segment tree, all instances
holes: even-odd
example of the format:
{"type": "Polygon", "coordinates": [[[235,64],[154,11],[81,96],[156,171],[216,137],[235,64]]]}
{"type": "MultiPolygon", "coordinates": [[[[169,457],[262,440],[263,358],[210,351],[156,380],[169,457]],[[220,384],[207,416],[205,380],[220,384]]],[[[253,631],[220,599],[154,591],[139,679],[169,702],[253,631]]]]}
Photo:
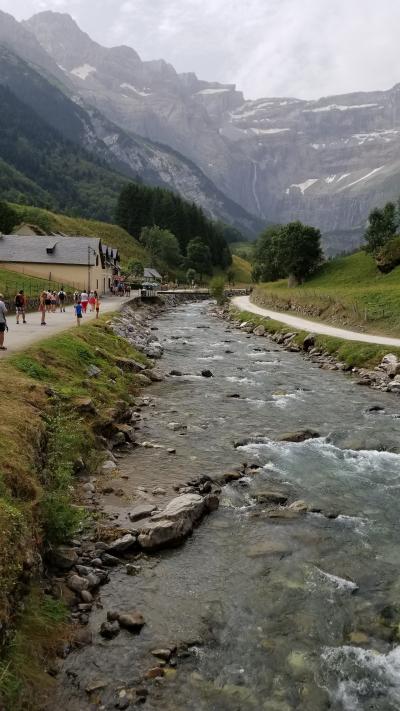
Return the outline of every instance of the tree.
{"type": "Polygon", "coordinates": [[[267,228],[260,236],[255,245],[253,258],[254,264],[252,276],[254,281],[275,281],[284,277],[286,273],[282,263],[281,251],[283,226],[279,225],[274,225],[267,228]]]}
{"type": "Polygon", "coordinates": [[[282,226],[277,225],[269,227],[260,237],[255,247],[253,277],[254,281],[273,281],[288,276],[290,286],[305,280],[321,263],[323,256],[320,243],[321,235],[319,230],[298,221],[282,226]]]}
{"type": "Polygon", "coordinates": [[[299,220],[288,224],[284,226],[279,236],[279,261],[289,279],[289,286],[293,286],[304,281],[322,262],[323,256],[321,245],[321,234],[319,230],[309,225],[303,225],[299,220]]]}
{"type": "Polygon", "coordinates": [[[227,272],[227,277],[228,283],[232,286],[234,286],[235,282],[235,273],[232,268],[227,272]]]}
{"type": "Polygon", "coordinates": [[[200,237],[196,237],[190,241],[187,247],[187,265],[198,272],[201,278],[204,273],[210,273],[212,265],[210,248],[204,243],[200,237]]]}
{"type": "Polygon", "coordinates": [[[0,232],[7,234],[11,233],[13,229],[18,223],[19,219],[17,214],[15,210],[10,207],[6,202],[0,200],[0,232]]]}
{"type": "Polygon", "coordinates": [[[140,235],[140,240],[151,254],[153,260],[157,263],[161,262],[173,267],[179,267],[182,261],[182,255],[180,251],[179,244],[175,236],[169,230],[163,229],[157,226],[143,228],[140,235]]]}
{"type": "Polygon", "coordinates": [[[211,295],[216,299],[218,305],[224,304],[225,298],[225,278],[222,276],[215,276],[210,282],[209,287],[211,295]]]}
{"type": "Polygon", "coordinates": [[[132,275],[136,277],[143,277],[144,272],[144,268],[143,263],[139,261],[134,259],[130,259],[127,265],[127,268],[128,274],[132,275]]]}
{"type": "Polygon", "coordinates": [[[367,243],[366,247],[366,251],[375,255],[388,241],[394,237],[399,226],[399,214],[394,203],[388,202],[382,209],[378,208],[373,209],[370,214],[368,220],[368,226],[365,235],[365,239],[367,243]]]}
{"type": "Polygon", "coordinates": [[[186,273],[186,279],[189,284],[194,283],[196,280],[197,275],[195,270],[191,268],[189,268],[186,273]]]}

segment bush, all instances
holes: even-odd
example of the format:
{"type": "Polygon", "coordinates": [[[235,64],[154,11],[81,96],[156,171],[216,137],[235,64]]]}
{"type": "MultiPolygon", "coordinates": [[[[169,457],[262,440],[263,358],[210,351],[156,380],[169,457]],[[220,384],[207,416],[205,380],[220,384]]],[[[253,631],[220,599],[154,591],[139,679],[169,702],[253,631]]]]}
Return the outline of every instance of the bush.
{"type": "Polygon", "coordinates": [[[223,304],[226,299],[225,294],[225,278],[222,276],[217,276],[212,279],[209,286],[210,292],[212,296],[216,299],[218,305],[223,304]]]}

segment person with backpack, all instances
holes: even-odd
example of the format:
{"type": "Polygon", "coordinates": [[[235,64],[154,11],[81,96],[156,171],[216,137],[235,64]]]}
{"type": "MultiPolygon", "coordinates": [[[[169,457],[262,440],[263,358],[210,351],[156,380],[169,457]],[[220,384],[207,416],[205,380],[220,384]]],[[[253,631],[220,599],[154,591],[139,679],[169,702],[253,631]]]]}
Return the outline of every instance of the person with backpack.
{"type": "Polygon", "coordinates": [[[23,290],[20,290],[16,296],[14,301],[16,310],[16,324],[19,325],[20,316],[22,316],[23,324],[26,324],[26,298],[23,290]]]}
{"type": "Polygon", "coordinates": [[[65,306],[66,294],[62,286],[61,289],[58,293],[59,304],[60,308],[60,313],[64,312],[65,314],[65,306]]]}
{"type": "Polygon", "coordinates": [[[6,306],[4,302],[4,298],[3,294],[0,294],[0,350],[8,350],[4,345],[4,341],[5,331],[8,330],[7,323],[6,314],[7,316],[7,310],[6,306]]]}

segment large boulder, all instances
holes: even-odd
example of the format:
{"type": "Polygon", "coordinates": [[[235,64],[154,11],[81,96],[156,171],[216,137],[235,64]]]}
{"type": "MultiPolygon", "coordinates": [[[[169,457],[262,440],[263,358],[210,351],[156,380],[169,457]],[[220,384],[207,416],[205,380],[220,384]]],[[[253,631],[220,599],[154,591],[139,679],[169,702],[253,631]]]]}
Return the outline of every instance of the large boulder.
{"type": "Polygon", "coordinates": [[[184,494],[173,499],[164,510],[152,516],[151,521],[147,522],[141,529],[138,537],[138,541],[142,548],[148,550],[177,545],[190,535],[194,527],[206,513],[208,509],[206,497],[203,497],[197,494],[184,494]]]}
{"type": "Polygon", "coordinates": [[[392,354],[388,354],[383,357],[380,367],[386,372],[389,377],[394,377],[400,374],[400,363],[396,355],[392,354]]]}
{"type": "Polygon", "coordinates": [[[72,569],[78,561],[78,555],[75,549],[65,546],[60,546],[53,549],[48,553],[48,560],[51,565],[57,569],[66,571],[72,569]]]}

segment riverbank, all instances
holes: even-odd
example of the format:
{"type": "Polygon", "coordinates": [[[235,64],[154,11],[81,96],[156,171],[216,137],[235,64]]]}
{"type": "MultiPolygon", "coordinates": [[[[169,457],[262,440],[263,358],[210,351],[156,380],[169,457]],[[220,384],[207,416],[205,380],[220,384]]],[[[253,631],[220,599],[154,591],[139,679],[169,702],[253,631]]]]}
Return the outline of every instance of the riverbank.
{"type": "Polygon", "coordinates": [[[129,438],[129,431],[121,423],[144,383],[150,382],[146,374],[151,364],[148,358],[123,339],[115,336],[107,316],[76,329],[62,332],[4,360],[0,376],[2,395],[0,406],[1,429],[0,464],[1,477],[0,500],[0,614],[2,653],[0,672],[0,692],[7,709],[34,708],[39,690],[51,679],[47,671],[48,661],[65,635],[69,636],[66,625],[67,614],[63,594],[56,603],[48,594],[50,585],[43,584],[43,563],[55,547],[85,530],[88,521],[86,512],[92,508],[85,486],[90,476],[95,475],[106,456],[106,439],[102,438],[104,430],[117,444],[129,438]]]}
{"type": "Polygon", "coordinates": [[[356,378],[359,385],[368,386],[386,392],[400,394],[400,349],[391,347],[389,353],[389,347],[350,340],[348,341],[307,331],[288,329],[287,324],[256,314],[252,311],[241,310],[235,307],[225,307],[220,313],[234,323],[238,328],[242,328],[248,333],[255,333],[258,337],[268,336],[286,350],[295,353],[302,353],[309,360],[325,370],[349,373],[356,378]]]}

